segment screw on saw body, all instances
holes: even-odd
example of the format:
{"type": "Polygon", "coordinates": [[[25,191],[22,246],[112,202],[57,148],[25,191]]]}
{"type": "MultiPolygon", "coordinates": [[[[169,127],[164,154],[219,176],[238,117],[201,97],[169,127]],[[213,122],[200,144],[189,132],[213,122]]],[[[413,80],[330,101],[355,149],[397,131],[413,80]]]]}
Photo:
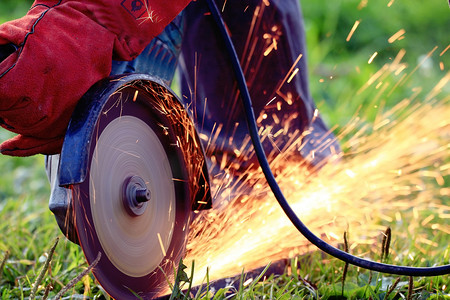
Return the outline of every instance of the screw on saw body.
{"type": "Polygon", "coordinates": [[[137,176],[133,176],[128,178],[124,181],[123,188],[123,203],[128,213],[133,216],[139,216],[143,214],[147,206],[147,204],[151,199],[151,192],[146,186],[145,181],[141,177],[137,176]]]}

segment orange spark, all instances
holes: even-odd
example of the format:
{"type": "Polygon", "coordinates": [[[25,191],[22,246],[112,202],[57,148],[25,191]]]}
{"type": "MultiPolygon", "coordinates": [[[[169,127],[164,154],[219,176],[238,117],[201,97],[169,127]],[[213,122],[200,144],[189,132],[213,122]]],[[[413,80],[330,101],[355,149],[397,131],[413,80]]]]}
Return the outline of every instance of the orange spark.
{"type": "Polygon", "coordinates": [[[388,40],[389,43],[393,43],[397,40],[401,39],[403,35],[404,35],[406,31],[404,29],[400,29],[400,30],[390,37],[388,40]]]}
{"type": "Polygon", "coordinates": [[[225,0],[223,5],[222,8],[222,13],[225,11],[225,7],[227,3],[227,0],[225,0]]]}
{"type": "Polygon", "coordinates": [[[347,42],[349,42],[355,31],[361,22],[361,20],[356,20],[353,26],[346,39],[347,42]]]}
{"type": "Polygon", "coordinates": [[[287,83],[290,83],[295,76],[296,76],[299,71],[299,68],[296,68],[287,81],[287,83]]]}
{"type": "Polygon", "coordinates": [[[445,52],[449,49],[450,49],[450,43],[440,54],[440,56],[443,56],[445,52]]]}
{"type": "Polygon", "coordinates": [[[293,64],[290,69],[287,73],[285,77],[279,85],[278,85],[276,93],[278,94],[284,98],[287,96],[281,93],[281,89],[286,82],[288,78],[289,78],[291,73],[292,73],[295,68],[295,67],[300,60],[302,58],[303,54],[299,54],[299,55],[293,64]]]}
{"type": "Polygon", "coordinates": [[[374,52],[370,58],[369,57],[368,64],[371,64],[376,56],[378,55],[378,52],[374,52]]]}
{"type": "Polygon", "coordinates": [[[264,106],[269,106],[275,99],[276,101],[276,97],[274,97],[264,106]]]}
{"type": "MultiPolygon", "coordinates": [[[[447,225],[436,224],[438,219],[449,218],[450,206],[441,200],[450,194],[450,189],[445,185],[450,175],[450,163],[444,163],[448,158],[450,98],[437,99],[450,79],[450,72],[429,92],[428,100],[413,100],[423,88],[416,89],[411,99],[405,99],[390,110],[384,111],[382,105],[376,105],[379,116],[370,124],[356,116],[337,134],[344,149],[348,149],[344,156],[337,154],[314,176],[308,170],[306,160],[294,159],[303,145],[301,140],[309,133],[291,132],[288,147],[281,147],[268,155],[280,186],[293,208],[311,229],[328,238],[330,243],[338,243],[344,231],[350,227],[354,236],[351,247],[355,252],[360,244],[371,245],[376,243],[379,232],[396,222],[410,222],[407,232],[398,232],[395,238],[399,241],[410,239],[413,233],[418,249],[429,249],[435,245],[431,236],[422,229],[445,233],[450,231],[447,225]]],[[[199,213],[191,225],[186,262],[195,260],[196,282],[200,282],[209,267],[211,280],[241,273],[243,266],[247,270],[265,265],[272,261],[305,253],[309,246],[292,225],[276,203],[263,175],[257,167],[247,172],[237,173],[229,162],[212,158],[210,167],[221,166],[221,173],[212,178],[216,207],[199,213]]],[[[381,84],[387,75],[403,67],[401,60],[405,53],[401,51],[390,65],[384,66],[379,74],[372,78],[372,84],[379,87],[380,98],[386,91],[387,85],[381,84]]],[[[273,134],[270,127],[260,127],[261,138],[277,145],[279,140],[289,131],[289,125],[284,126],[287,120],[279,120],[284,129],[273,134]]],[[[243,146],[236,150],[240,161],[248,163],[253,154],[246,139],[243,146]]],[[[211,142],[209,152],[214,152],[215,142],[211,142]]],[[[398,80],[404,82],[406,74],[398,80]]],[[[324,139],[321,146],[330,142],[324,139]]]]}
{"type": "Polygon", "coordinates": [[[361,0],[361,1],[358,6],[357,9],[360,10],[367,6],[368,0],[361,0]]]}
{"type": "Polygon", "coordinates": [[[162,252],[165,257],[166,255],[166,251],[164,247],[160,233],[157,234],[161,249],[162,252]]]}

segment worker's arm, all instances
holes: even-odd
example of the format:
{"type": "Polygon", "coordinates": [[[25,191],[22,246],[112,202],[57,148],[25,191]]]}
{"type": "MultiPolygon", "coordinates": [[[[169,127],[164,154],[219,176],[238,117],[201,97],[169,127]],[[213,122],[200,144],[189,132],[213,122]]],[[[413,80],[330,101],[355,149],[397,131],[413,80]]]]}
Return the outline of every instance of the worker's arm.
{"type": "Polygon", "coordinates": [[[40,153],[52,154],[60,151],[65,131],[76,103],[85,92],[97,81],[109,75],[111,68],[111,60],[130,60],[137,56],[154,37],[188,4],[190,0],[59,0],[35,1],[27,15],[22,18],[0,25],[0,126],[19,134],[15,137],[1,144],[0,148],[1,154],[24,156],[40,153]]]}

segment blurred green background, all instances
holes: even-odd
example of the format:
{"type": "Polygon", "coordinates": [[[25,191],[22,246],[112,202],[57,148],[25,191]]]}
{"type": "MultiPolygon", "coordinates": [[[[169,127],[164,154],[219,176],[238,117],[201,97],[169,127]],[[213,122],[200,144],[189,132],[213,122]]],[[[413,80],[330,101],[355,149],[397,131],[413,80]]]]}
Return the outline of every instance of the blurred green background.
{"type": "MultiPolygon", "coordinates": [[[[440,54],[450,43],[450,8],[447,0],[408,1],[400,0],[365,0],[301,1],[305,18],[312,94],[330,125],[338,124],[342,126],[348,121],[348,117],[356,112],[362,106],[369,109],[369,105],[379,93],[375,88],[360,94],[356,92],[367,82],[370,77],[386,64],[392,62],[402,48],[406,53],[402,60],[407,66],[405,72],[410,74],[433,48],[438,47],[431,57],[423,63],[405,84],[396,89],[393,94],[376,99],[385,103],[386,107],[390,107],[403,99],[411,96],[416,87],[420,87],[423,91],[417,95],[417,99],[423,98],[448,72],[450,65],[450,50],[441,56],[440,54]],[[388,39],[401,29],[405,30],[404,38],[389,44],[388,39]],[[356,20],[361,21],[349,42],[345,41],[356,20]],[[374,52],[379,52],[371,64],[367,62],[374,52]]],[[[440,99],[450,94],[450,88],[447,83],[440,99]]],[[[400,78],[400,76],[390,78],[394,85],[400,78]]],[[[367,111],[366,117],[371,118],[375,114],[367,111]]]]}
{"type": "MultiPolygon", "coordinates": [[[[379,112],[379,104],[388,109],[404,99],[409,99],[415,94],[415,101],[422,101],[441,79],[449,73],[450,63],[450,50],[444,51],[450,44],[450,8],[447,0],[302,0],[302,6],[306,31],[311,92],[324,118],[330,127],[337,125],[339,130],[356,114],[369,123],[379,112]],[[402,49],[406,52],[402,61],[406,67],[404,73],[412,75],[391,93],[382,93],[374,86],[358,92],[378,70],[393,60],[402,49]],[[405,32],[404,38],[389,44],[388,39],[402,28],[405,32]],[[349,41],[345,39],[358,19],[360,24],[349,41]],[[424,62],[424,56],[436,47],[434,53],[424,62]],[[379,52],[372,63],[367,62],[374,52],[379,52]]],[[[3,296],[23,294],[21,283],[25,281],[25,286],[31,286],[30,278],[34,278],[39,264],[35,263],[51,244],[54,237],[61,234],[47,206],[50,189],[45,175],[43,155],[27,158],[13,158],[0,156],[0,257],[9,250],[14,263],[8,266],[9,277],[4,279],[3,296]]],[[[53,270],[53,276],[64,283],[80,272],[79,265],[83,264],[83,255],[75,245],[65,242],[63,249],[58,248],[59,258],[53,270]]],[[[33,2],[28,0],[0,0],[0,23],[23,16],[33,2]]],[[[448,82],[434,98],[438,101],[449,101],[450,89],[448,82]]],[[[390,81],[390,88],[399,82],[401,75],[391,74],[385,81],[390,81]]],[[[5,140],[13,135],[0,128],[0,140],[5,140]]],[[[82,286],[75,289],[82,290],[82,286]]]]}
{"type": "Polygon", "coordinates": [[[0,3],[0,23],[23,16],[31,6],[33,2],[34,1],[26,0],[1,0],[0,3]]]}

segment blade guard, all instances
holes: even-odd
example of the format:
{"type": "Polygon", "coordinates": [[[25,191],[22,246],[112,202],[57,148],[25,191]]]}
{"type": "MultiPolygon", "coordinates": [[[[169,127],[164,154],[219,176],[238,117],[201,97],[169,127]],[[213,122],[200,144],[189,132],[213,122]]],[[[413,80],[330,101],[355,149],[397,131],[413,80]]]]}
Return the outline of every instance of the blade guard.
{"type": "MultiPolygon", "coordinates": [[[[143,74],[131,74],[111,77],[99,81],[80,100],[73,114],[66,133],[61,154],[47,158],[47,163],[55,170],[55,164],[59,164],[57,174],[52,185],[52,192],[49,205],[51,211],[55,214],[58,224],[63,231],[72,240],[71,236],[70,220],[67,219],[70,208],[70,198],[67,191],[73,185],[83,183],[86,177],[89,159],[91,154],[88,147],[94,137],[94,133],[97,121],[109,97],[124,87],[134,86],[143,88],[151,86],[155,92],[162,91],[165,96],[154,94],[155,98],[163,98],[170,103],[168,107],[174,107],[178,113],[184,114],[183,119],[192,120],[183,106],[181,101],[174,94],[159,78],[143,74]],[[172,97],[166,97],[168,93],[172,97]]],[[[198,166],[189,169],[189,177],[193,184],[191,184],[192,194],[196,195],[192,199],[192,210],[200,210],[212,208],[212,201],[209,186],[209,177],[203,148],[192,121],[187,124],[179,124],[175,126],[178,136],[191,136],[190,147],[181,147],[185,161],[186,166],[198,166]]],[[[174,122],[178,121],[174,115],[174,122]]]]}

